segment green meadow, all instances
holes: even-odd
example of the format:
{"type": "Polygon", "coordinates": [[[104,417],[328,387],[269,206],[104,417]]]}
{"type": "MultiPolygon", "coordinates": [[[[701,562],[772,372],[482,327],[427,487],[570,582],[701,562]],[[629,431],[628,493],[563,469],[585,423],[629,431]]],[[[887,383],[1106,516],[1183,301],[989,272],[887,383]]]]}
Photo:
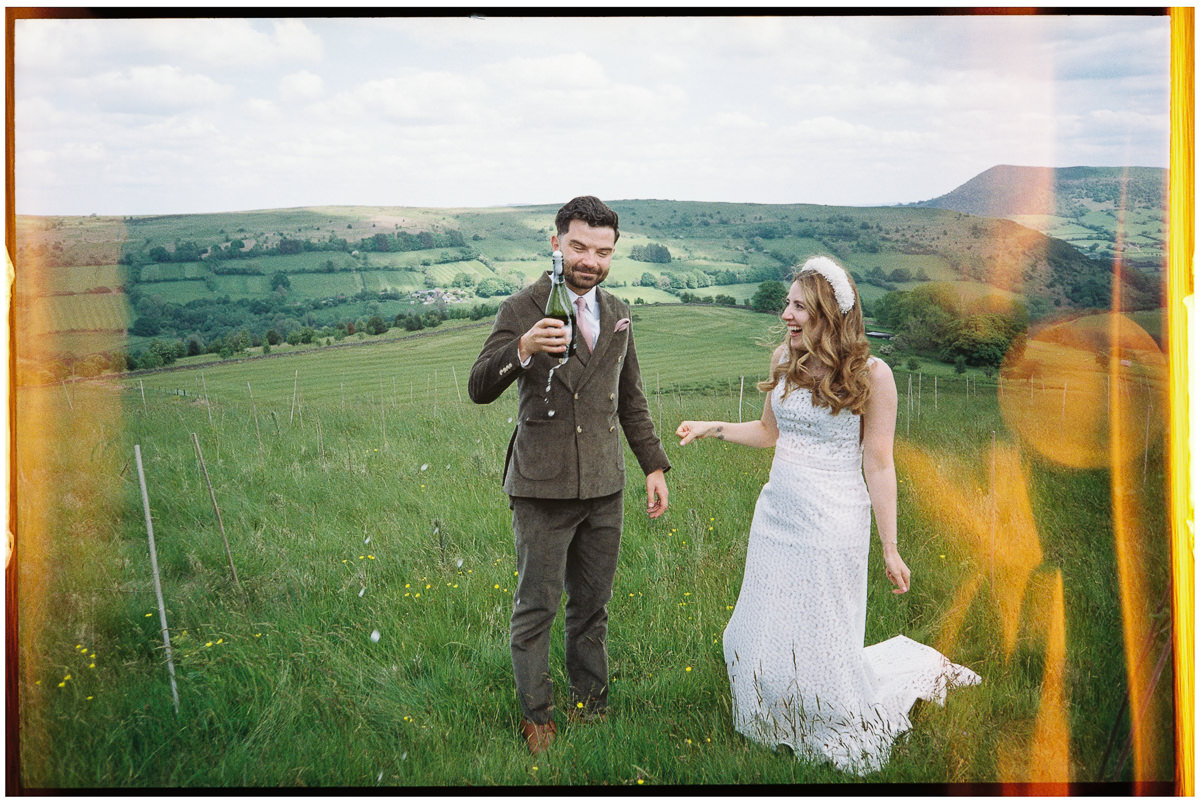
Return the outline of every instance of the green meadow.
{"type": "MultiPolygon", "coordinates": [[[[499,477],[517,406],[512,390],[490,406],[474,406],[466,396],[467,375],[489,326],[465,325],[337,348],[280,350],[256,360],[181,363],[173,370],[15,389],[19,772],[26,789],[297,787],[483,787],[925,783],[1170,781],[1174,774],[1170,663],[1135,712],[1148,725],[1132,749],[1128,655],[1159,655],[1161,632],[1146,647],[1126,644],[1109,470],[1061,467],[1007,428],[997,394],[1034,394],[1034,386],[940,366],[899,367],[898,465],[901,549],[914,575],[909,594],[891,595],[876,544],[871,551],[867,643],[901,633],[940,648],[984,677],[982,686],[951,692],[945,707],[921,704],[884,770],[861,779],[748,742],[733,730],[720,638],[740,588],[748,525],[772,452],[707,441],[681,449],[671,435],[681,418],[745,420],[759,416],[774,317],[726,307],[636,307],[633,321],[646,396],[671,460],[669,512],[650,521],[635,460],[627,453],[626,526],[610,612],[611,709],[604,723],[561,726],[551,751],[532,758],[520,740],[507,642],[515,566],[510,517],[499,477]],[[144,470],[178,697],[176,712],[156,600],[135,448],[144,470]],[[1026,498],[1033,528],[1018,535],[1004,506],[1026,498]],[[1017,456],[1017,472],[996,476],[992,445],[1017,456]]],[[[1141,513],[1135,526],[1147,594],[1129,609],[1140,624],[1171,622],[1161,597],[1169,582],[1163,448],[1157,425],[1139,449],[1125,502],[1141,513]]],[[[567,709],[559,617],[551,654],[560,714],[567,709]]]]}

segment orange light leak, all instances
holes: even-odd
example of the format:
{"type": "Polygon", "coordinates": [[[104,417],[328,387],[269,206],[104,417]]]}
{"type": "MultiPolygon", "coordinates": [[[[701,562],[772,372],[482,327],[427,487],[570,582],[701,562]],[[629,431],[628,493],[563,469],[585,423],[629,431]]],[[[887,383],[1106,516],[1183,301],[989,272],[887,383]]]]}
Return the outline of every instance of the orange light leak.
{"type": "Polygon", "coordinates": [[[1189,364],[1184,299],[1194,301],[1194,128],[1194,8],[1173,8],[1170,12],[1171,46],[1171,107],[1167,322],[1170,362],[1170,505],[1173,568],[1173,625],[1176,733],[1176,793],[1188,796],[1195,795],[1194,766],[1195,729],[1194,648],[1194,510],[1190,493],[1189,445],[1191,437],[1188,413],[1189,364]]]}
{"type": "MultiPolygon", "coordinates": [[[[1110,312],[1085,315],[1041,328],[1006,359],[998,387],[999,410],[1014,443],[994,443],[984,466],[970,467],[907,442],[897,443],[897,462],[907,473],[922,513],[948,531],[969,568],[949,604],[938,639],[939,650],[951,656],[972,607],[981,605],[999,620],[1004,663],[1011,661],[1020,633],[1041,635],[1044,660],[1039,704],[1029,737],[1012,737],[998,746],[997,771],[1010,792],[1064,792],[1061,784],[1072,782],[1066,668],[1068,640],[1063,572],[1044,564],[1042,536],[1030,502],[1031,473],[1020,455],[1035,454],[1059,468],[1108,471],[1127,687],[1122,713],[1129,730],[1115,732],[1099,769],[1105,778],[1127,766],[1136,793],[1150,792],[1174,768],[1178,793],[1193,794],[1192,539],[1187,527],[1186,485],[1183,354],[1179,326],[1182,300],[1192,287],[1181,283],[1192,256],[1191,129],[1178,118],[1182,95],[1191,111],[1192,13],[1172,15],[1172,143],[1167,351],[1124,311],[1128,280],[1122,256],[1127,231],[1124,187],[1119,209],[1110,312]],[[1171,640],[1162,624],[1168,598],[1161,590],[1161,569],[1150,565],[1151,546],[1167,537],[1153,522],[1161,497],[1148,475],[1149,459],[1169,422],[1173,505],[1172,532],[1174,620],[1171,640]],[[1174,656],[1175,746],[1171,753],[1172,698],[1166,660],[1174,656]],[[1186,61],[1187,86],[1180,89],[1180,58],[1186,61]],[[980,600],[982,590],[989,589],[991,601],[980,600]]],[[[993,270],[990,280],[1004,280],[1002,272],[993,270]]]]}
{"type": "Polygon", "coordinates": [[[1133,400],[1126,387],[1134,381],[1134,371],[1144,375],[1138,353],[1126,347],[1127,318],[1118,312],[1124,308],[1124,267],[1123,260],[1127,175],[1122,182],[1112,280],[1112,313],[1108,318],[1108,348],[1107,399],[1109,415],[1109,458],[1114,531],[1129,695],[1135,792],[1145,792],[1140,786],[1153,779],[1153,758],[1161,749],[1155,744],[1165,733],[1156,726],[1165,715],[1151,710],[1151,695],[1158,678],[1154,676],[1156,653],[1138,648],[1153,643],[1154,611],[1148,590],[1149,580],[1143,547],[1153,535],[1143,530],[1139,496],[1132,477],[1132,465],[1136,454],[1140,454],[1134,443],[1140,428],[1131,419],[1133,400]]]}
{"type": "Polygon", "coordinates": [[[987,489],[976,485],[962,461],[932,454],[905,441],[897,441],[896,456],[917,493],[912,496],[925,516],[947,528],[972,570],[961,583],[944,619],[936,648],[947,655],[955,655],[955,644],[967,612],[983,587],[990,589],[994,611],[999,616],[1005,663],[1011,659],[1022,622],[1032,623],[1045,637],[1045,657],[1038,714],[1029,740],[1012,739],[999,745],[996,770],[1007,791],[1040,794],[1061,793],[1063,783],[1070,781],[1070,735],[1067,716],[1065,607],[1061,570],[1039,569],[1044,557],[1033,508],[1028,493],[1028,473],[1016,446],[997,443],[989,455],[987,489]],[[1025,788],[1007,787],[1007,783],[1024,784],[1025,788]]]}

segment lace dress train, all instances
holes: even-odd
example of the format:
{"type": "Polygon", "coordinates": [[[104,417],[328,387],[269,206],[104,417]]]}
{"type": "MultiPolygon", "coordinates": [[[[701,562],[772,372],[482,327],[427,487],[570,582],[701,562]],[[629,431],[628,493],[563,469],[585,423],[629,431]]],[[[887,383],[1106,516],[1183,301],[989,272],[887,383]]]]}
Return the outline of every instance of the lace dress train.
{"type": "Polygon", "coordinates": [[[749,738],[770,746],[789,745],[798,755],[827,759],[841,769],[860,774],[877,770],[887,762],[894,739],[912,726],[907,714],[918,698],[943,703],[948,688],[980,683],[978,674],[953,663],[932,648],[901,636],[864,648],[867,570],[871,508],[861,468],[859,416],[843,411],[835,417],[828,409],[813,406],[809,390],[794,389],[784,397],[781,383],[771,394],[780,433],[769,479],[758,499],[751,525],[744,576],[736,607],[724,634],[724,654],[731,686],[735,729],[749,738]]]}

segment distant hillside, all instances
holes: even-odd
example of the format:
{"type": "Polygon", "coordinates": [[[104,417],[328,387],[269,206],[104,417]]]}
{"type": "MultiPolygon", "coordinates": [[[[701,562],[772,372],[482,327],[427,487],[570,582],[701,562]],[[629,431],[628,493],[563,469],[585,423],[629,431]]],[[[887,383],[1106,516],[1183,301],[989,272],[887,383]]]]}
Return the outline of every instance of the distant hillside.
{"type": "Polygon", "coordinates": [[[1110,258],[1120,252],[1128,263],[1143,269],[1161,270],[1165,252],[1165,222],[1168,203],[1166,169],[1145,167],[1076,167],[1058,168],[1000,165],[990,168],[947,194],[911,206],[940,208],[974,215],[1010,219],[1071,243],[1085,253],[1110,258]]]}
{"type": "MultiPolygon", "coordinates": [[[[549,238],[557,205],[476,209],[426,209],[395,207],[320,207],[194,215],[107,217],[17,216],[15,311],[19,363],[60,355],[136,354],[156,340],[180,344],[190,352],[237,351],[271,336],[335,340],[388,326],[419,326],[413,316],[490,317],[498,301],[549,268],[549,238]]],[[[621,221],[621,236],[606,287],[633,304],[708,300],[718,304],[746,304],[762,281],[788,278],[794,265],[815,254],[832,254],[854,274],[868,310],[890,291],[933,281],[952,282],[960,299],[988,296],[1023,299],[1035,319],[1063,310],[1109,306],[1112,292],[1112,265],[1012,221],[935,208],[907,207],[873,208],[645,200],[610,201],[621,221]]],[[[1133,271],[1122,296],[1131,310],[1159,307],[1156,284],[1133,271]]]]}

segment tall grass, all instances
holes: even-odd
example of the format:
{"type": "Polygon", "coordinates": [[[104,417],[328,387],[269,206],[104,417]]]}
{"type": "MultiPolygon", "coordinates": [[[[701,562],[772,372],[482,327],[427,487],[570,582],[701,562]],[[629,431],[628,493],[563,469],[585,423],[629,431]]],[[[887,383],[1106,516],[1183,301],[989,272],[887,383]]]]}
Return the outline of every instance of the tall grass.
{"type": "MultiPolygon", "coordinates": [[[[605,723],[563,727],[551,752],[531,758],[520,741],[507,641],[514,568],[511,523],[498,478],[516,409],[512,395],[483,408],[457,397],[485,331],[475,328],[386,345],[205,368],[206,406],[197,371],[152,375],[121,385],[90,383],[18,390],[17,456],[20,606],[20,769],[28,787],[499,785],[850,783],[859,779],[751,744],[733,732],[720,639],[740,586],[749,518],[770,466],[771,454],[715,442],[681,449],[667,436],[671,508],[660,520],[649,520],[632,455],[621,560],[610,607],[611,711],[605,723]],[[142,448],[179,688],[180,714],[172,711],[132,445],[142,448]],[[199,438],[241,582],[235,586],[190,434],[199,438]]],[[[1023,779],[1039,717],[1047,651],[1038,579],[1060,569],[1065,583],[1070,780],[1129,779],[1130,768],[1100,767],[1110,734],[1127,734],[1126,683],[1106,471],[1067,471],[1030,457],[1027,481],[1044,558],[1029,584],[1015,648],[1005,651],[1000,613],[987,587],[969,607],[953,639],[953,658],[982,674],[984,685],[951,694],[946,707],[919,706],[891,761],[871,782],[983,782],[1023,779]]],[[[934,645],[946,637],[949,606],[979,562],[955,536],[960,519],[985,515],[990,443],[1009,441],[991,386],[980,384],[969,397],[962,382],[942,385],[936,414],[929,397],[900,440],[957,467],[945,482],[978,485],[979,509],[925,515],[913,475],[900,465],[900,535],[915,581],[907,596],[891,595],[875,545],[870,559],[867,642],[902,633],[934,645]]],[[[767,351],[756,343],[770,321],[737,311],[641,310],[635,325],[651,412],[668,434],[681,418],[751,419],[762,409],[752,382],[766,370],[767,351]]],[[[1165,557],[1161,449],[1150,455],[1146,551],[1165,557]]],[[[561,710],[566,708],[560,616],[550,658],[561,710]]],[[[1155,760],[1164,780],[1171,778],[1169,717],[1159,725],[1166,753],[1155,760]]],[[[1169,709],[1169,677],[1155,695],[1169,709]]]]}

